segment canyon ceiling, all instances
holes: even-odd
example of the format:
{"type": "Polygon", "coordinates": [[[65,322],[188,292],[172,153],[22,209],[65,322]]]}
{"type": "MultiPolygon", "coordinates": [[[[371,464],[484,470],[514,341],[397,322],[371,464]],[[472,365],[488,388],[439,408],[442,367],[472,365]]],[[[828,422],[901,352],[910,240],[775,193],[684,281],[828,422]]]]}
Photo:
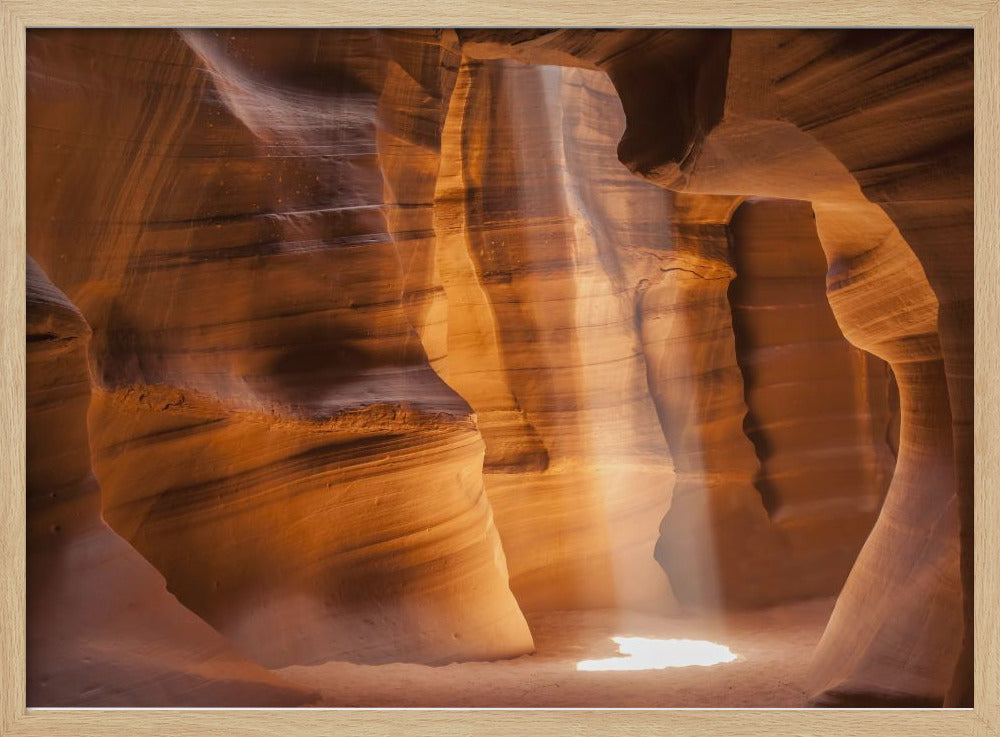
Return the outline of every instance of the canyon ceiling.
{"type": "Polygon", "coordinates": [[[810,669],[813,705],[970,705],[972,692],[973,140],[972,32],[934,30],[29,30],[27,44],[28,705],[153,705],[183,693],[184,705],[299,705],[315,698],[269,670],[328,661],[442,663],[515,657],[534,649],[526,612],[610,608],[655,612],[747,610],[817,596],[839,597],[810,669]],[[91,659],[111,664],[118,680],[95,688],[84,674],[91,659]]]}

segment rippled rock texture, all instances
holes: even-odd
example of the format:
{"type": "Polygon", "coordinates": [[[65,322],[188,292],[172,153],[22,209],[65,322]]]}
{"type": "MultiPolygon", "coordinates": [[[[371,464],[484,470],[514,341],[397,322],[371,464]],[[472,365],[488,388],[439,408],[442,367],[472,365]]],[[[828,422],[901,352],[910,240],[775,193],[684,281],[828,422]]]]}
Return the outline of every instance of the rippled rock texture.
{"type": "MultiPolygon", "coordinates": [[[[155,636],[215,662],[224,650],[230,680],[259,689],[261,704],[309,700],[263,670],[331,661],[440,663],[517,657],[535,647],[524,612],[597,608],[714,613],[840,594],[811,670],[815,704],[967,704],[971,695],[972,323],[972,37],[959,31],[31,30],[28,36],[28,251],[37,264],[29,274],[29,498],[62,484],[87,488],[89,523],[135,572],[124,578],[81,550],[60,552],[97,589],[112,583],[169,621],[155,636]],[[72,361],[49,354],[49,338],[32,339],[32,311],[60,328],[36,330],[71,347],[72,361]],[[59,415],[33,393],[36,383],[66,383],[59,415]],[[59,307],[31,307],[33,278],[59,307]],[[71,480],[34,479],[43,464],[71,480]]],[[[87,648],[87,633],[56,615],[51,571],[29,583],[29,664],[87,648]]],[[[49,703],[118,703],[117,685],[101,683],[85,698],[71,674],[58,683],[29,667],[29,700],[49,703]]],[[[43,532],[56,507],[29,504],[29,562],[37,572],[57,544],[43,532]]]]}
{"type": "Polygon", "coordinates": [[[101,491],[90,466],[86,414],[91,391],[86,348],[92,334],[81,314],[51,283],[29,255],[27,265],[27,502],[28,506],[27,643],[31,654],[27,665],[28,703],[57,706],[301,706],[318,697],[283,683],[259,665],[240,656],[230,644],[168,593],[161,575],[100,519],[101,491]]]}

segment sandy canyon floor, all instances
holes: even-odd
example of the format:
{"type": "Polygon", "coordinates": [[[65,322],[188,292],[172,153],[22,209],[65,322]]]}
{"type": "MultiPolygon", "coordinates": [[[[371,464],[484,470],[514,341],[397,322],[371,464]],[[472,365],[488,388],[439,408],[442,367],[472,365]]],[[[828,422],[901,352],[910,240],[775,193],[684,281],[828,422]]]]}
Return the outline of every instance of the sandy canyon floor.
{"type": "Polygon", "coordinates": [[[804,681],[810,659],[835,602],[832,598],[797,603],[710,621],[694,617],[663,617],[616,611],[552,612],[528,618],[536,643],[536,653],[507,661],[458,663],[435,667],[405,663],[371,666],[334,662],[309,667],[295,666],[277,671],[285,680],[318,691],[323,696],[317,707],[471,707],[530,708],[537,707],[636,708],[801,707],[807,705],[804,681]],[[709,641],[727,647],[738,657],[731,662],[707,666],[667,667],[663,669],[578,671],[580,661],[624,658],[612,636],[642,637],[652,641],[683,638],[709,641]]]}

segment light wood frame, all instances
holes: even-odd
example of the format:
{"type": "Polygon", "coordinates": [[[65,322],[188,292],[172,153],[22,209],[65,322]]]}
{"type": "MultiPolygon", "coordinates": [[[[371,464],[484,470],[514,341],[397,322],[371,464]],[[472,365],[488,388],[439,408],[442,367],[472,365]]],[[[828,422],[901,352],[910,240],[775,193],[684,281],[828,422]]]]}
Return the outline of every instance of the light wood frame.
{"type": "Polygon", "coordinates": [[[54,0],[0,0],[0,367],[0,735],[120,735],[124,737],[147,735],[350,735],[572,735],[757,735],[769,737],[920,735],[1000,737],[1000,491],[996,488],[1000,455],[1000,352],[996,344],[1000,327],[1000,0],[631,0],[514,0],[501,3],[470,0],[336,0],[299,0],[285,8],[267,0],[165,0],[154,2],[54,0]],[[86,27],[277,26],[538,26],[721,26],[725,27],[818,26],[972,27],[975,35],[975,387],[975,550],[975,709],[837,710],[408,710],[180,710],[26,709],[25,666],[25,78],[25,29],[54,26],[86,27]]]}

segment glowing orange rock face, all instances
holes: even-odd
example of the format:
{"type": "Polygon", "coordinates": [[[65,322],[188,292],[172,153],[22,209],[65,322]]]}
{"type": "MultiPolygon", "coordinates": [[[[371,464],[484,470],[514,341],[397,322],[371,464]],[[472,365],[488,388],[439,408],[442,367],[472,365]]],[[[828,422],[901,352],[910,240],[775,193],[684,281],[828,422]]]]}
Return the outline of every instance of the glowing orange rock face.
{"type": "Polygon", "coordinates": [[[177,599],[255,661],[273,667],[330,660],[443,662],[517,656],[534,647],[522,611],[602,607],[654,610],[748,607],[841,593],[812,671],[817,702],[927,703],[968,698],[968,642],[953,679],[971,592],[971,34],[963,32],[705,31],[31,31],[28,44],[28,250],[91,331],[89,432],[63,444],[50,423],[29,425],[37,447],[88,442],[105,521],[161,573],[177,599]]]}
{"type": "Polygon", "coordinates": [[[318,696],[286,684],[259,665],[241,656],[227,641],[170,595],[159,573],[100,519],[100,488],[91,470],[86,420],[91,381],[87,368],[87,345],[92,334],[79,311],[55,288],[29,256],[27,268],[27,553],[27,703],[43,706],[240,706],[302,707],[318,696]]]}
{"type": "MultiPolygon", "coordinates": [[[[437,294],[431,279],[433,166],[425,177],[418,154],[398,177],[417,181],[411,188],[384,171],[379,137],[388,136],[390,157],[433,144],[441,123],[416,115],[443,115],[442,101],[450,90],[449,58],[458,58],[439,32],[411,39],[370,32],[313,37],[307,49],[298,33],[270,35],[273,56],[262,55],[254,35],[164,33],[83,38],[93,54],[109,78],[127,77],[96,99],[83,85],[56,105],[32,105],[32,126],[71,131],[114,117],[96,153],[76,137],[69,152],[38,137],[35,145],[54,155],[33,169],[34,183],[54,175],[67,184],[63,196],[87,200],[73,207],[86,232],[67,263],[57,235],[62,223],[43,214],[59,197],[33,208],[33,251],[96,327],[91,359],[96,385],[90,416],[93,456],[107,522],[161,571],[180,600],[255,660],[272,667],[336,659],[445,661],[501,658],[531,651],[531,635],[507,583],[503,555],[481,481],[483,446],[467,405],[429,366],[417,333],[437,294]],[[87,199],[94,191],[123,196],[111,209],[87,199]],[[389,189],[420,216],[394,213],[389,189]],[[62,113],[72,104],[81,105],[82,122],[62,113]],[[295,49],[316,75],[296,69],[295,49]]],[[[71,35],[54,33],[33,38],[33,57],[66,83],[95,74],[74,63],[71,35]]]]}

